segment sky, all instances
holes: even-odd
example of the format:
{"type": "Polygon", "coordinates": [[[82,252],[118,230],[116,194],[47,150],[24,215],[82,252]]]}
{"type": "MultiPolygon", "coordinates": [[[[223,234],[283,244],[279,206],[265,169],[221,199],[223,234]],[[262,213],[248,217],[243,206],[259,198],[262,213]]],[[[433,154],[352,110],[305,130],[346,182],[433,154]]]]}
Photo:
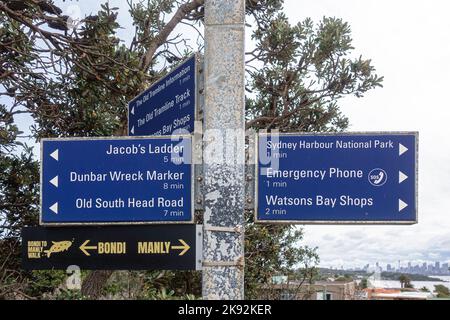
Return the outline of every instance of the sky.
{"type": "MultiPolygon", "coordinates": [[[[450,144],[446,136],[449,132],[448,123],[450,116],[447,87],[450,83],[450,20],[448,16],[450,5],[448,0],[421,1],[417,0],[338,0],[285,0],[285,12],[293,24],[310,17],[317,22],[324,16],[338,17],[349,23],[352,30],[354,53],[371,59],[379,75],[385,76],[384,87],[370,91],[362,98],[348,97],[340,101],[341,110],[350,120],[350,131],[419,131],[419,224],[411,226],[305,226],[305,244],[318,248],[322,267],[358,267],[368,263],[395,264],[400,260],[405,266],[408,261],[419,263],[426,261],[450,261],[450,144]]],[[[100,2],[79,0],[79,2],[56,1],[66,14],[84,16],[98,10],[100,2]]],[[[124,28],[118,33],[120,37],[129,41],[132,34],[130,17],[125,12],[128,8],[125,0],[111,0],[111,6],[120,7],[119,22],[124,28]]],[[[23,118],[20,123],[25,126],[30,122],[23,118]]]]}

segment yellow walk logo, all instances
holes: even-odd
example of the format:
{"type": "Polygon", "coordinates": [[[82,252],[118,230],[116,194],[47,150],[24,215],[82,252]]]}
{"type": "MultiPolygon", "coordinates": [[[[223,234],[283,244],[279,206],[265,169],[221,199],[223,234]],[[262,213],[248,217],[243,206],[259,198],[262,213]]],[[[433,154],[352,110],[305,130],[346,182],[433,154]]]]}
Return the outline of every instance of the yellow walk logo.
{"type": "Polygon", "coordinates": [[[51,241],[51,245],[49,249],[44,250],[48,245],[48,241],[28,241],[27,245],[28,251],[28,258],[33,259],[39,259],[43,257],[50,258],[53,254],[68,251],[72,245],[74,240],[70,241],[51,241]]]}
{"type": "Polygon", "coordinates": [[[67,251],[71,246],[73,242],[73,240],[71,241],[60,241],[58,242],[52,241],[52,245],[49,250],[44,250],[44,253],[46,253],[49,259],[52,253],[57,253],[67,251]]]}

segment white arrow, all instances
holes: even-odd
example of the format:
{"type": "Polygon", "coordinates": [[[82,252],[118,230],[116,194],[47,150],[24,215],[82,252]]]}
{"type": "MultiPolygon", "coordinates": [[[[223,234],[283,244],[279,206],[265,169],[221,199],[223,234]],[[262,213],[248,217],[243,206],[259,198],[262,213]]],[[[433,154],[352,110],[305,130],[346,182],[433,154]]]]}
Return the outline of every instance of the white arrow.
{"type": "Polygon", "coordinates": [[[404,202],[404,200],[403,202],[400,198],[398,203],[399,207],[399,212],[406,208],[406,207],[409,205],[404,202]]]}
{"type": "Polygon", "coordinates": [[[54,185],[56,187],[58,187],[58,176],[55,176],[54,178],[50,180],[50,183],[54,185]]]}
{"type": "Polygon", "coordinates": [[[131,114],[134,115],[135,114],[134,111],[134,105],[133,108],[131,110],[131,114]]]}
{"type": "Polygon", "coordinates": [[[400,156],[406,152],[407,150],[408,152],[408,148],[403,145],[400,143],[399,144],[399,156],[400,156]]]}
{"type": "Polygon", "coordinates": [[[408,176],[402,172],[400,170],[399,172],[399,184],[406,180],[407,178],[408,180],[408,176]]]}
{"type": "Polygon", "coordinates": [[[59,160],[59,150],[57,149],[52,153],[49,155],[57,161],[59,160]]]}
{"type": "Polygon", "coordinates": [[[134,135],[134,125],[130,131],[132,135],[133,133],[134,135]]]}
{"type": "Polygon", "coordinates": [[[54,213],[58,214],[58,204],[57,202],[53,204],[50,208],[50,211],[51,209],[54,213]]]}

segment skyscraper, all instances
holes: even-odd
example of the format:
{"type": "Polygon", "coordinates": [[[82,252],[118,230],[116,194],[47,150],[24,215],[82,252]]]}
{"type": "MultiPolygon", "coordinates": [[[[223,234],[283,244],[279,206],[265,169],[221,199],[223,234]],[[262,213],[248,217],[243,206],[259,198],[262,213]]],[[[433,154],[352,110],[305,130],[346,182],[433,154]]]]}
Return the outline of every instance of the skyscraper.
{"type": "Polygon", "coordinates": [[[442,273],[447,275],[450,274],[449,263],[446,263],[442,264],[442,273]]]}

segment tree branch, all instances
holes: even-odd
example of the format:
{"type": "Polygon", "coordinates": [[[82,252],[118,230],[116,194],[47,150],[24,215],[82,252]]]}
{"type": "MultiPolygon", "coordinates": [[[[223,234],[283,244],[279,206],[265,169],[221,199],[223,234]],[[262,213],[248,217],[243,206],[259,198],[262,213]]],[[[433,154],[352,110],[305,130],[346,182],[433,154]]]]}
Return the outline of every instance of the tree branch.
{"type": "Polygon", "coordinates": [[[198,8],[204,4],[204,0],[193,0],[190,2],[188,2],[180,6],[174,15],[168,23],[164,27],[161,31],[155,38],[148,49],[145,53],[140,60],[140,68],[143,72],[147,71],[153,59],[153,57],[156,51],[161,45],[165,43],[169,35],[180,22],[187,17],[190,12],[198,8]]]}

